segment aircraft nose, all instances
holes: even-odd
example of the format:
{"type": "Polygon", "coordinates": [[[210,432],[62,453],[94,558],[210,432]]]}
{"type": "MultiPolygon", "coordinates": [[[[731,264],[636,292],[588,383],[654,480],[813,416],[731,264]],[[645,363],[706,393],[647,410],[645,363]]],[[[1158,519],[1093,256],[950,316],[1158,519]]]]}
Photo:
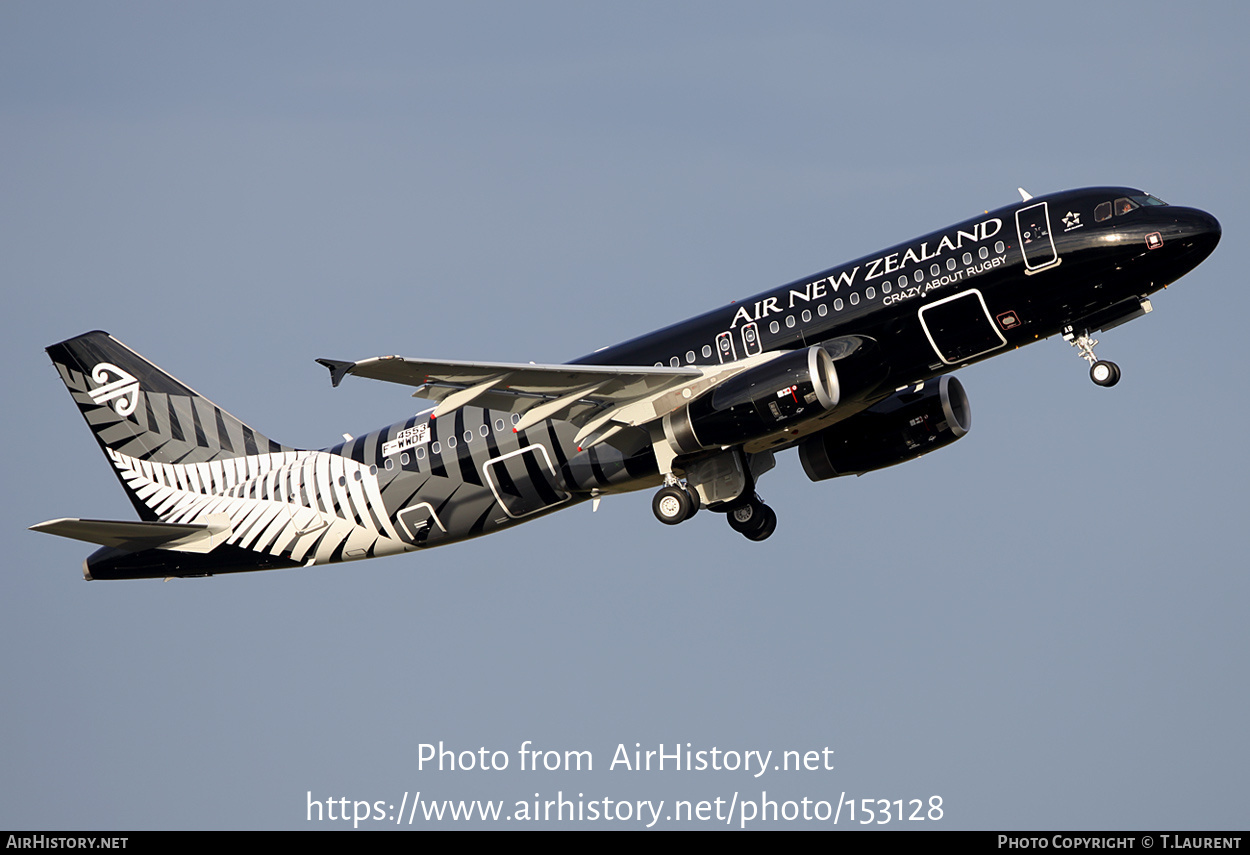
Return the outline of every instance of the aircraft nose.
{"type": "Polygon", "coordinates": [[[1182,227],[1183,236],[1187,243],[1191,244],[1200,261],[1210,255],[1220,241],[1222,234],[1222,227],[1216,218],[1207,212],[1197,209],[1187,209],[1180,218],[1182,227]]]}

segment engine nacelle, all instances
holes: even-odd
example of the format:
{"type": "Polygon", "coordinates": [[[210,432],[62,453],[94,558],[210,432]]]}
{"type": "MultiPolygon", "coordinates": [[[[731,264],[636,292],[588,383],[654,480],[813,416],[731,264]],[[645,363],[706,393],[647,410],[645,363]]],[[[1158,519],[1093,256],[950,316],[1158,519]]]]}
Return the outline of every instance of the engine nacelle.
{"type": "Polygon", "coordinates": [[[882,383],[889,371],[874,340],[852,334],[786,354],[735,376],[680,409],[665,416],[661,424],[672,451],[680,455],[762,439],[818,417],[836,407],[861,401],[882,383]]]}
{"type": "Polygon", "coordinates": [[[857,475],[907,461],[950,444],[968,433],[971,426],[970,404],[962,384],[953,376],[947,375],[923,384],[919,391],[910,390],[899,392],[860,413],[811,436],[800,444],[799,452],[804,471],[813,482],[846,475],[857,475]]]}
{"type": "Polygon", "coordinates": [[[815,346],[786,354],[731,378],[686,406],[664,417],[663,426],[666,437],[676,453],[686,454],[709,448],[738,444],[782,430],[790,425],[816,417],[838,405],[842,391],[832,357],[824,347],[815,346]]]}

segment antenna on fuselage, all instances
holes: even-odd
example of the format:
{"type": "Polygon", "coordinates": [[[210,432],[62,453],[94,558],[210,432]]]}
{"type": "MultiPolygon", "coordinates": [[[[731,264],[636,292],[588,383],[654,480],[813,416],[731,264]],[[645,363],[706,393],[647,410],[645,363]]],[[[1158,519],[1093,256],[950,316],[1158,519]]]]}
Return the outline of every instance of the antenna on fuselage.
{"type": "Polygon", "coordinates": [[[1022,197],[1022,201],[1026,202],[1032,199],[1034,197],[1021,187],[1016,188],[1022,197]]]}

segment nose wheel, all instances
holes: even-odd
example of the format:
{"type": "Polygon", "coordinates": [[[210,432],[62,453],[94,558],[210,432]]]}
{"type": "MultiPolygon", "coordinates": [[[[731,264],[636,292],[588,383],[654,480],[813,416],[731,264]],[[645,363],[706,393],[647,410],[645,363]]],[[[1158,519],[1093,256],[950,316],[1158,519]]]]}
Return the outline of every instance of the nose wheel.
{"type": "Polygon", "coordinates": [[[1110,387],[1119,382],[1121,375],[1120,369],[1116,363],[1108,361],[1097,360],[1091,365],[1090,372],[1091,381],[1100,386],[1110,387]]]}
{"type": "Polygon", "coordinates": [[[1072,346],[1076,347],[1081,358],[1086,360],[1090,365],[1090,378],[1095,384],[1105,387],[1110,387],[1116,385],[1122,376],[1119,366],[1114,362],[1097,359],[1093,348],[1099,343],[1086,332],[1077,336],[1071,326],[1064,328],[1064,337],[1072,346]]]}

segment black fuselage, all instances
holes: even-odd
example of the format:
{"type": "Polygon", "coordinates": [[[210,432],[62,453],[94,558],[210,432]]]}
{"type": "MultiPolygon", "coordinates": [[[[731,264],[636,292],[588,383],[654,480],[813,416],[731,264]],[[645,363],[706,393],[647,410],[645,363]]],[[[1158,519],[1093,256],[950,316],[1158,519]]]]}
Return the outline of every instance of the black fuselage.
{"type": "Polygon", "coordinates": [[[575,360],[581,364],[656,365],[711,364],[762,351],[796,349],[852,333],[878,341],[890,369],[881,390],[914,383],[1055,334],[1135,297],[1146,297],[1192,270],[1211,252],[1221,236],[1217,220],[1201,210],[1167,205],[1141,205],[1097,221],[1095,210],[1116,200],[1146,198],[1141,190],[1119,187],[1081,189],[1039,197],[994,211],[575,360]],[[1148,244],[1147,235],[1159,235],[1159,245],[1148,244]]]}
{"type": "Polygon", "coordinates": [[[202,574],[341,561],[404,552],[486,534],[602,494],[640,489],[666,481],[653,506],[663,522],[681,522],[685,491],[696,481],[707,496],[734,481],[742,497],[710,504],[753,540],[768,536],[777,518],[763,525],[733,518],[735,502],[752,502],[755,478],[771,463],[770,452],[796,446],[812,480],[855,474],[914,458],[967,433],[968,400],[953,377],[922,385],[963,366],[1057,334],[1088,345],[1088,335],[1148,311],[1147,297],[1196,267],[1219,243],[1220,224],[1202,210],[1172,206],[1131,188],[1104,186],[1030,198],[581,358],[570,365],[704,367],[727,363],[728,380],[642,419],[624,419],[609,441],[587,442],[578,425],[558,417],[522,425],[520,407],[458,406],[435,419],[433,410],[316,452],[251,439],[255,433],[102,333],[91,333],[48,349],[144,519],[191,522],[210,512],[233,527],[229,544],[208,552],[103,548],[87,561],[89,579],[202,574]],[[108,402],[134,395],[136,412],[108,402]],[[124,374],[134,387],[100,384],[124,374]]]}

